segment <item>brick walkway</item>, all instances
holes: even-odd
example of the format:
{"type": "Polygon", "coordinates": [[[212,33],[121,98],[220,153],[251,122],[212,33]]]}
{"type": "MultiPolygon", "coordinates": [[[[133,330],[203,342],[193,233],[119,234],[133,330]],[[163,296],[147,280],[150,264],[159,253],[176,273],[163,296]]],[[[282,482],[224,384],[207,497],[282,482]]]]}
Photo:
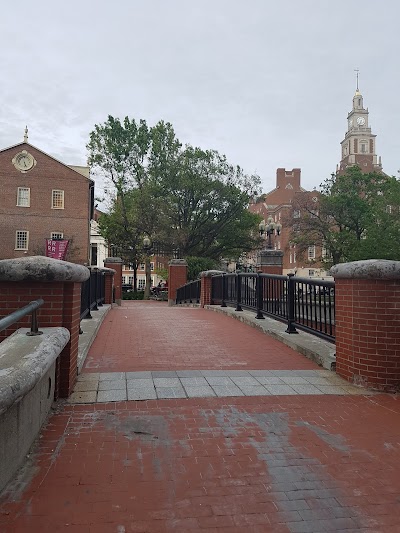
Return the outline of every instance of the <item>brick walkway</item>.
{"type": "MultiPolygon", "coordinates": [[[[192,531],[239,532],[302,532],[349,531],[383,533],[400,532],[400,404],[396,396],[384,395],[328,395],[322,394],[304,394],[172,399],[81,404],[67,404],[51,418],[40,439],[37,450],[0,505],[0,532],[5,533],[61,531],[103,533],[192,531]]],[[[119,337],[110,330],[111,323],[121,332],[132,330],[132,343],[136,333],[143,348],[145,335],[153,331],[150,344],[158,350],[148,354],[149,364],[146,370],[156,372],[167,363],[157,332],[169,327],[166,349],[171,359],[169,369],[176,370],[176,377],[158,378],[151,373],[151,379],[186,379],[178,373],[194,368],[203,354],[211,369],[224,368],[224,361],[246,362],[245,369],[271,370],[270,379],[298,376],[311,379],[310,386],[321,386],[317,367],[300,355],[249,327],[211,312],[193,309],[171,309],[150,303],[113,310],[107,318],[93,347],[80,383],[97,381],[97,395],[104,375],[117,367],[112,361],[117,358],[127,384],[131,372],[143,371],[144,360],[137,349],[139,364],[135,368],[135,357],[123,353],[119,337]],[[223,356],[216,363],[208,346],[214,347],[223,356]],[[154,322],[164,316],[163,327],[154,328],[154,322]],[[251,339],[251,349],[246,351],[243,338],[251,339]],[[136,324],[124,325],[130,312],[136,324]],[[190,334],[193,324],[197,325],[196,333],[190,334]],[[141,319],[135,315],[140,306],[141,319]],[[126,364],[121,366],[119,353],[126,364]],[[179,317],[178,325],[172,318],[179,317]]],[[[238,365],[226,362],[226,374],[238,365]]]]}

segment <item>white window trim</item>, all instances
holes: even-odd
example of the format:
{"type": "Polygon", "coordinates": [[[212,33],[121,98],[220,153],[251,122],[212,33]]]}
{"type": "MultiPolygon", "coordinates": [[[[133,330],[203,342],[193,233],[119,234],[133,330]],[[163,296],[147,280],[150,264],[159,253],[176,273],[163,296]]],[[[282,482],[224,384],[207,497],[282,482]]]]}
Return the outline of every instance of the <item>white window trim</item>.
{"type": "Polygon", "coordinates": [[[63,232],[51,232],[51,239],[54,240],[63,239],[64,237],[63,232]],[[57,237],[54,236],[57,235],[57,237]]]}
{"type": "Polygon", "coordinates": [[[30,206],[30,188],[28,187],[18,187],[17,190],[17,204],[15,204],[19,207],[29,208],[30,206]],[[20,198],[20,194],[18,193],[23,190],[28,191],[28,197],[27,199],[29,204],[25,205],[19,203],[20,198]]]}
{"type": "Polygon", "coordinates": [[[51,208],[54,209],[64,209],[64,190],[58,189],[53,189],[52,191],[51,204],[51,208]],[[62,193],[61,196],[62,202],[62,206],[55,206],[54,197],[54,193],[62,193]]]}
{"type": "Polygon", "coordinates": [[[315,245],[313,245],[308,247],[308,260],[310,260],[310,261],[315,259],[316,253],[315,245]]]}
{"type": "Polygon", "coordinates": [[[15,250],[28,250],[29,244],[29,231],[25,230],[16,230],[15,235],[15,250]],[[18,247],[18,233],[25,233],[26,235],[26,247],[18,247]]]}

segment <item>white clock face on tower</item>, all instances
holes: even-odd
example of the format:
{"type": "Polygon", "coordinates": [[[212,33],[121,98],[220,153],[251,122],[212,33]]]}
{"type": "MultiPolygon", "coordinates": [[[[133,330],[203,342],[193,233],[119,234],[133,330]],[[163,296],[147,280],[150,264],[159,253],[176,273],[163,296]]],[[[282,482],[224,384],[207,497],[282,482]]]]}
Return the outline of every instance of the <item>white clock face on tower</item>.
{"type": "Polygon", "coordinates": [[[365,119],[362,117],[358,117],[357,120],[357,124],[361,126],[365,124],[365,119]]]}

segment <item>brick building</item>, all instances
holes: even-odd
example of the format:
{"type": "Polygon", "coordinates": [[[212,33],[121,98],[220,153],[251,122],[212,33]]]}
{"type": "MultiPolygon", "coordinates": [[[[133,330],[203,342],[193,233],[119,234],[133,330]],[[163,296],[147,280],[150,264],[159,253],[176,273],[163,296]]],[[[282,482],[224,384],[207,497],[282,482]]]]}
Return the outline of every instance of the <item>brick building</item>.
{"type": "Polygon", "coordinates": [[[292,203],[296,195],[300,194],[305,195],[310,195],[313,201],[318,202],[318,193],[307,191],[301,186],[301,168],[296,168],[289,170],[282,168],[278,168],[276,178],[276,187],[271,191],[263,195],[254,203],[250,205],[250,211],[259,214],[266,223],[270,216],[276,224],[280,223],[282,226],[280,235],[274,234],[271,239],[273,248],[284,252],[283,259],[283,274],[295,273],[299,276],[306,277],[317,277],[326,274],[321,269],[320,264],[315,261],[319,251],[314,247],[309,247],[307,257],[299,257],[296,250],[296,246],[290,243],[290,238],[291,228],[287,224],[292,208],[292,203]]]}
{"type": "Polygon", "coordinates": [[[23,143],[0,150],[0,231],[1,235],[0,252],[0,259],[24,257],[31,255],[45,255],[45,240],[50,238],[70,240],[66,260],[82,264],[89,262],[89,223],[93,213],[94,183],[89,177],[89,167],[67,166],[29,143],[26,129],[23,143]]]}

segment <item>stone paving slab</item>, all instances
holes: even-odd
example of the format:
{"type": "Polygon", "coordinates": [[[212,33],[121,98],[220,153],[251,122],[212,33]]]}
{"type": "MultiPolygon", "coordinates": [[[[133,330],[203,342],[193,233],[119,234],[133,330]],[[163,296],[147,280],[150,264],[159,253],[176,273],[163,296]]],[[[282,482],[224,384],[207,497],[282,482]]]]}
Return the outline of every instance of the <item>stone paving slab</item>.
{"type": "Polygon", "coordinates": [[[73,393],[69,399],[69,403],[88,403],[130,400],[149,400],[159,398],[167,399],[194,397],[218,397],[274,395],[350,395],[371,394],[363,389],[353,386],[332,372],[323,369],[309,370],[247,370],[211,370],[197,371],[150,371],[103,373],[84,373],[79,376],[73,393]],[[111,394],[102,394],[108,390],[111,394]]]}

